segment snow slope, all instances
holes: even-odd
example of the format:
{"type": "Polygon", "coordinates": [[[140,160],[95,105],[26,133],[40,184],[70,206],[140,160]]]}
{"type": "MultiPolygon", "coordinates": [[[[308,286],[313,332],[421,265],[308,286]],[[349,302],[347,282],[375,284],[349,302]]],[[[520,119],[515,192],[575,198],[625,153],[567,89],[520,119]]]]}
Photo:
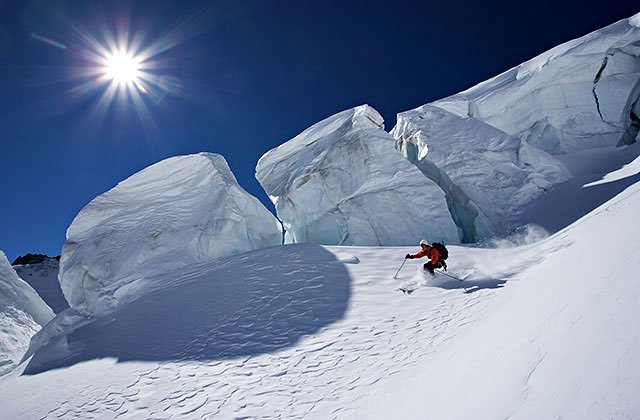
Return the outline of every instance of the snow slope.
{"type": "Polygon", "coordinates": [[[256,177],[275,204],[278,216],[283,222],[286,232],[286,242],[346,245],[403,245],[417,243],[423,237],[445,240],[449,243],[459,243],[460,236],[447,207],[444,192],[432,181],[425,177],[394,149],[394,140],[383,128],[383,118],[367,104],[338,113],[317,123],[294,138],[263,155],[257,163],[256,177]]]}
{"type": "Polygon", "coordinates": [[[636,395],[640,385],[640,326],[637,322],[640,224],[633,223],[640,209],[640,184],[636,184],[562,231],[534,244],[496,249],[451,246],[450,272],[467,278],[463,283],[444,277],[424,278],[418,261],[408,261],[396,281],[392,278],[405,253],[416,248],[288,246],[268,248],[167,273],[162,277],[163,288],[122,306],[109,317],[88,317],[62,328],[59,335],[38,349],[21,369],[0,380],[0,393],[7,398],[1,409],[4,418],[130,417],[237,418],[450,418],[638,418],[640,407],[636,395]],[[418,287],[410,296],[394,290],[403,283],[418,287]],[[604,258],[598,244],[604,244],[611,250],[604,258]]]}
{"type": "Polygon", "coordinates": [[[456,337],[442,352],[416,366],[415,372],[392,380],[362,403],[364,418],[419,418],[422,414],[432,418],[508,418],[512,419],[555,418],[593,419],[600,418],[639,418],[640,402],[636,396],[640,386],[640,326],[637,315],[640,302],[638,283],[640,271],[640,224],[634,222],[640,211],[640,184],[636,183],[612,200],[547,240],[521,250],[522,255],[528,256],[501,303],[482,319],[466,334],[456,337]],[[395,404],[401,397],[412,404],[395,404]],[[452,404],[456,398],[463,398],[464,403],[452,404]]]}
{"type": "MultiPolygon", "coordinates": [[[[41,348],[24,366],[26,374],[15,373],[0,384],[0,393],[8,398],[1,409],[4,418],[33,417],[78,417],[228,418],[245,417],[324,418],[349,415],[349,408],[389,376],[411,368],[415,361],[440,347],[491,304],[504,281],[478,274],[479,280],[468,282],[469,294],[464,293],[463,285],[445,280],[434,287],[418,289],[410,298],[394,290],[400,283],[391,276],[409,248],[326,247],[297,244],[259,250],[167,274],[164,288],[122,306],[112,316],[101,318],[87,317],[41,348]],[[63,380],[65,387],[51,386],[63,380]],[[32,396],[23,395],[28,388],[32,396]]],[[[452,257],[469,270],[486,250],[472,250],[461,257],[461,248],[452,247],[452,257]]],[[[406,279],[420,278],[418,263],[404,269],[406,279]]]]}
{"type": "Polygon", "coordinates": [[[106,311],[126,296],[134,297],[143,289],[149,288],[148,281],[155,274],[171,269],[281,243],[281,226],[272,214],[255,198],[240,187],[223,157],[217,154],[201,153],[194,155],[172,157],[157,163],[131,176],[109,191],[97,197],[81,210],[68,229],[61,257],[59,279],[64,294],[71,307],[83,305],[91,312],[106,311]]]}
{"type": "Polygon", "coordinates": [[[525,208],[522,218],[533,224],[538,225],[551,232],[555,232],[569,225],[611,199],[632,185],[640,181],[640,172],[633,169],[637,167],[637,160],[640,155],[640,142],[632,145],[620,147],[609,147],[585,150],[568,154],[558,155],[558,157],[571,174],[571,179],[555,186],[546,194],[537,198],[525,208]]]}
{"type": "Polygon", "coordinates": [[[58,259],[47,257],[44,261],[36,263],[16,265],[13,267],[21,278],[25,280],[38,294],[51,309],[57,314],[68,308],[69,306],[64,297],[58,280],[59,266],[58,259]]]}
{"type": "Polygon", "coordinates": [[[27,348],[31,337],[44,325],[54,317],[54,313],[25,281],[21,279],[11,266],[4,253],[0,250],[0,377],[13,369],[21,359],[27,348]]]}

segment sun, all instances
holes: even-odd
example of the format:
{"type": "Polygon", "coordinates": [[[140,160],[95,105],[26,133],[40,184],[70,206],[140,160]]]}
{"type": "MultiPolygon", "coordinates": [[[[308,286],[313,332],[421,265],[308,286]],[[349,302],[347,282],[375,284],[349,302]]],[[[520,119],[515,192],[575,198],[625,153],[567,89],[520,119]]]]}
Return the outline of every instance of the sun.
{"type": "Polygon", "coordinates": [[[125,51],[119,51],[106,55],[104,62],[104,74],[106,78],[115,82],[118,84],[123,84],[127,85],[134,84],[138,85],[140,76],[140,60],[138,59],[132,54],[125,51]]]}

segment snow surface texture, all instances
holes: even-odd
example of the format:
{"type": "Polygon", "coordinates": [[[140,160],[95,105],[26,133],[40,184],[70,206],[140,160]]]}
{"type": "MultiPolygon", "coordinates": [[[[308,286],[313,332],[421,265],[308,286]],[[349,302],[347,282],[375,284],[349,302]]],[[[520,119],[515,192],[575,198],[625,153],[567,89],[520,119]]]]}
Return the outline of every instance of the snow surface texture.
{"type": "Polygon", "coordinates": [[[121,306],[112,316],[91,319],[59,331],[57,339],[38,349],[24,368],[0,380],[0,393],[4,398],[0,411],[4,418],[130,417],[135,418],[300,418],[435,419],[638,418],[640,413],[637,391],[640,387],[640,327],[635,316],[640,298],[636,275],[640,272],[640,225],[632,222],[640,211],[640,183],[635,185],[568,228],[540,242],[521,247],[494,249],[450,246],[450,273],[466,277],[464,283],[446,278],[423,278],[419,261],[408,261],[396,280],[392,278],[405,254],[415,248],[287,246],[274,247],[166,273],[165,288],[121,306]],[[595,238],[616,248],[605,260],[592,258],[595,238]],[[409,296],[394,290],[406,282],[418,288],[409,296]]]}
{"type": "Polygon", "coordinates": [[[68,308],[69,306],[64,297],[58,280],[59,268],[59,262],[54,258],[48,258],[43,261],[38,263],[13,266],[19,276],[29,284],[52,310],[57,314],[68,308]]]}
{"type": "Polygon", "coordinates": [[[455,243],[459,242],[459,234],[446,205],[444,192],[432,181],[424,177],[416,167],[405,160],[394,148],[393,138],[383,130],[383,119],[373,108],[363,105],[334,115],[314,125],[292,139],[263,155],[256,166],[256,177],[275,204],[278,216],[283,222],[286,231],[285,242],[349,245],[404,245],[416,243],[423,237],[455,243]]]}
{"type": "MultiPolygon", "coordinates": [[[[317,418],[348,417],[356,402],[394,373],[410,371],[415,362],[441,347],[454,335],[469,327],[474,318],[487,309],[504,281],[480,273],[466,284],[468,294],[459,282],[444,279],[413,294],[425,299],[409,300],[394,290],[400,282],[391,278],[403,256],[415,248],[322,247],[303,243],[261,250],[166,273],[165,288],[119,307],[110,317],[86,318],[65,327],[28,361],[24,376],[18,371],[0,385],[0,392],[8,399],[0,411],[4,416],[79,417],[113,418],[117,416],[151,418],[317,418]],[[20,395],[28,387],[34,387],[39,404],[23,405],[28,398],[20,395]],[[45,392],[47,381],[63,381],[69,385],[45,392]]],[[[460,268],[483,267],[486,249],[461,253],[462,248],[451,247],[451,258],[457,258],[460,268]]],[[[401,278],[413,278],[420,267],[417,263],[403,272],[401,278]]]]}
{"type": "Polygon", "coordinates": [[[456,95],[432,103],[461,117],[475,118],[551,153],[569,152],[594,147],[632,143],[637,137],[640,126],[640,28],[637,23],[640,19],[640,13],[580,38],[560,45],[504,73],[456,95]]]}
{"type": "Polygon", "coordinates": [[[4,253],[0,250],[0,377],[13,369],[21,359],[28,347],[30,338],[43,326],[54,317],[54,313],[28,284],[22,280],[11,266],[4,253]]]}
{"type": "Polygon", "coordinates": [[[96,313],[111,307],[125,296],[135,297],[140,291],[155,287],[147,281],[155,273],[273,245],[281,244],[281,226],[272,214],[255,198],[240,187],[222,156],[208,153],[169,158],[147,168],[123,181],[109,191],[97,197],[81,210],[67,231],[67,240],[62,251],[59,277],[63,292],[71,307],[82,305],[90,312],[96,313]]]}
{"type": "Polygon", "coordinates": [[[426,177],[437,183],[446,193],[448,206],[452,216],[462,233],[465,242],[472,242],[498,234],[505,234],[508,229],[521,224],[520,213],[527,204],[548,190],[554,184],[568,179],[570,175],[560,162],[546,153],[523,143],[518,139],[475,118],[461,117],[438,107],[427,105],[398,115],[398,123],[392,133],[398,140],[398,147],[405,157],[422,171],[426,177]]]}

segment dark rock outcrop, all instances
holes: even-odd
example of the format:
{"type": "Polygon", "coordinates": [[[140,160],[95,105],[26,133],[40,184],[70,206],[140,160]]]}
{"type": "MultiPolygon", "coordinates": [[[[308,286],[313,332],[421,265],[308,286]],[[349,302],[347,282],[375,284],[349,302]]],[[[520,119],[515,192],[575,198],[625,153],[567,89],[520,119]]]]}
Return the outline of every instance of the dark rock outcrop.
{"type": "Polygon", "coordinates": [[[29,253],[23,256],[19,256],[11,265],[22,265],[40,263],[44,261],[48,258],[53,258],[43,254],[33,254],[29,253]]]}

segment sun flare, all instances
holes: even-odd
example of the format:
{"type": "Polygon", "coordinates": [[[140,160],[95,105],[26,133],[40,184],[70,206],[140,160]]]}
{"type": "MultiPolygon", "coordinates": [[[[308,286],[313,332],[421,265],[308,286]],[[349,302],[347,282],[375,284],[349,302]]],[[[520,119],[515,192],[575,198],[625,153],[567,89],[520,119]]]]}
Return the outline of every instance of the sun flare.
{"type": "Polygon", "coordinates": [[[140,61],[136,57],[129,53],[121,51],[108,55],[105,59],[105,76],[109,79],[114,81],[119,84],[139,84],[140,68],[140,61]]]}

